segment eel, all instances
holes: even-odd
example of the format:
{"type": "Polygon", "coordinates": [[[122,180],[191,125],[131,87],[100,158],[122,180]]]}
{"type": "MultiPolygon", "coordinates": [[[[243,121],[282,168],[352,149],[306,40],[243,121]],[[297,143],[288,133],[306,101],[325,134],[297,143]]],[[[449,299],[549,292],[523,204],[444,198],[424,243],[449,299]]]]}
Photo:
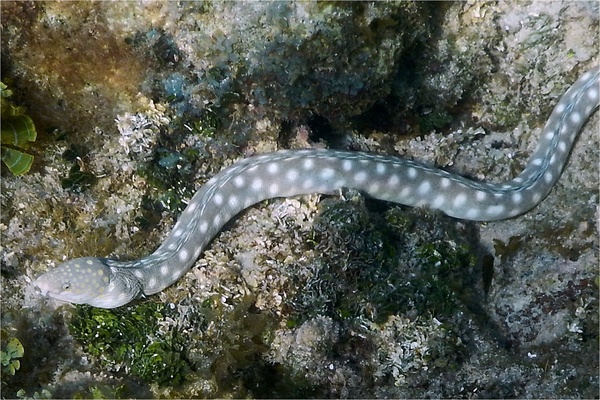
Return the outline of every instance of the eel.
{"type": "Polygon", "coordinates": [[[438,169],[400,158],[356,152],[318,149],[286,150],[250,157],[227,167],[207,182],[191,199],[170,233],[154,253],[138,260],[121,261],[105,258],[85,257],[67,261],[38,277],[34,282],[35,290],[42,295],[67,302],[105,308],[119,307],[137,298],[159,292],[171,285],[190,269],[202,251],[225,224],[245,208],[266,199],[314,193],[333,194],[344,188],[354,189],[374,198],[399,204],[440,210],[451,217],[476,221],[492,221],[510,218],[527,212],[543,200],[558,180],[568,159],[571,148],[581,127],[599,105],[599,81],[600,70],[597,66],[577,80],[560,99],[546,123],[536,148],[524,170],[516,178],[504,183],[478,182],[438,169]]]}

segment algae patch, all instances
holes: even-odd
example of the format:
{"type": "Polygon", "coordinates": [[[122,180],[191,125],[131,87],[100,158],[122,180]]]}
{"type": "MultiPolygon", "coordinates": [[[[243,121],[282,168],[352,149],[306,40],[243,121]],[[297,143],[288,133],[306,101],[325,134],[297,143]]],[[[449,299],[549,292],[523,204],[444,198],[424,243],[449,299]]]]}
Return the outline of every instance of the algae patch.
{"type": "MultiPolygon", "coordinates": [[[[386,321],[390,315],[409,312],[428,313],[439,318],[450,316],[460,308],[462,293],[465,289],[464,274],[474,266],[475,258],[470,244],[457,233],[450,235],[443,230],[452,230],[451,224],[420,234],[412,233],[414,224],[423,223],[415,212],[405,212],[398,208],[393,208],[382,214],[369,210],[362,197],[355,197],[347,201],[337,201],[327,200],[322,203],[322,211],[315,223],[312,243],[314,253],[319,255],[305,273],[293,274],[290,278],[299,289],[289,304],[292,311],[288,326],[295,326],[312,317],[324,314],[339,320],[363,318],[379,323],[386,321]]],[[[434,217],[429,221],[436,225],[445,224],[434,217]]]]}
{"type": "Polygon", "coordinates": [[[1,158],[4,163],[14,175],[18,176],[27,173],[33,164],[33,156],[25,152],[31,142],[35,141],[37,137],[37,133],[33,122],[29,116],[25,115],[24,109],[15,105],[8,99],[12,96],[12,92],[4,83],[0,82],[0,97],[1,107],[0,111],[1,119],[1,128],[0,137],[2,145],[1,150],[1,158]]]}
{"type": "Polygon", "coordinates": [[[136,305],[112,310],[95,308],[87,306],[78,306],[70,325],[70,330],[75,338],[89,354],[97,357],[101,366],[130,373],[147,382],[155,382],[161,384],[177,385],[183,382],[186,374],[190,369],[184,353],[184,344],[177,331],[160,329],[159,322],[169,315],[169,309],[164,305],[149,303],[136,305]]]}
{"type": "Polygon", "coordinates": [[[20,358],[22,358],[24,354],[24,348],[20,341],[15,337],[10,337],[9,333],[3,329],[0,331],[2,347],[0,351],[3,376],[4,374],[13,375],[20,369],[20,358]]]}

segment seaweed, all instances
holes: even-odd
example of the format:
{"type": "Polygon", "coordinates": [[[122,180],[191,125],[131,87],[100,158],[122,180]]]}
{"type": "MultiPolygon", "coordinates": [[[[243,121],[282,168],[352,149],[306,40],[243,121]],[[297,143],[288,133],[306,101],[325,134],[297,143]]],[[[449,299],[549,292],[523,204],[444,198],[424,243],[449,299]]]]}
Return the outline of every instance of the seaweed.
{"type": "Polygon", "coordinates": [[[2,82],[0,82],[0,97],[1,107],[0,111],[1,119],[0,141],[2,145],[0,148],[2,161],[15,176],[23,175],[29,171],[33,163],[33,156],[24,151],[29,147],[29,142],[34,142],[38,136],[33,122],[29,116],[25,115],[25,110],[21,107],[15,106],[9,99],[12,95],[12,91],[2,82]]]}
{"type": "Polygon", "coordinates": [[[326,315],[339,320],[350,320],[360,317],[379,323],[386,321],[390,315],[415,312],[428,313],[437,318],[448,317],[461,308],[465,286],[463,275],[475,265],[473,251],[466,242],[448,240],[442,229],[452,229],[441,222],[431,222],[433,229],[420,235],[411,234],[412,225],[425,223],[418,211],[405,212],[396,207],[389,210],[382,216],[369,210],[363,198],[359,196],[346,201],[325,200],[322,204],[323,210],[315,223],[313,241],[315,254],[321,255],[311,264],[308,279],[298,275],[290,277],[300,288],[289,304],[292,311],[288,327],[293,327],[317,315],[326,315]]]}
{"type": "Polygon", "coordinates": [[[2,347],[0,352],[3,376],[6,375],[15,375],[16,371],[20,369],[20,362],[19,358],[22,358],[24,354],[24,348],[20,341],[15,337],[11,337],[6,330],[0,330],[2,347]]]}
{"type": "Polygon", "coordinates": [[[69,170],[69,176],[61,179],[61,185],[63,189],[67,189],[76,192],[83,192],[97,182],[97,176],[91,172],[87,170],[86,165],[84,161],[87,157],[89,150],[82,146],[72,144],[69,148],[63,152],[62,157],[64,160],[73,164],[69,170]]]}
{"type": "Polygon", "coordinates": [[[70,330],[75,338],[79,341],[88,353],[98,358],[102,367],[112,367],[119,370],[121,365],[125,365],[125,370],[147,382],[173,386],[181,384],[190,370],[190,366],[185,358],[183,341],[176,330],[162,331],[159,326],[159,321],[166,317],[169,313],[167,306],[153,303],[143,303],[139,305],[110,310],[84,306],[78,306],[70,326],[70,330]]]}

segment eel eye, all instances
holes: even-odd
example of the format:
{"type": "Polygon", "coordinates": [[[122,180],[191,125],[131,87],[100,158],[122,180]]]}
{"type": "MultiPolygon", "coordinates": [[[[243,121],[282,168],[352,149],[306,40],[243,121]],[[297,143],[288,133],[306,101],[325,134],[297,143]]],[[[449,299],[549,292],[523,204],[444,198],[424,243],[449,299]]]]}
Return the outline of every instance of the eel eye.
{"type": "Polygon", "coordinates": [[[70,288],[70,284],[69,282],[65,282],[63,285],[63,290],[69,290],[70,288]]]}

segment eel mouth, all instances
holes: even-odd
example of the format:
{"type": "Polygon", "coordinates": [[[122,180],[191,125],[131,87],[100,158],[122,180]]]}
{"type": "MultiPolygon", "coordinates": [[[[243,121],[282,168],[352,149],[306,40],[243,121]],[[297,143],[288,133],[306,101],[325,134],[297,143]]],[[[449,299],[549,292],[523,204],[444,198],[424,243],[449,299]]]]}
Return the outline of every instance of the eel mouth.
{"type": "Polygon", "coordinates": [[[34,288],[36,293],[47,298],[52,297],[51,293],[51,289],[49,288],[47,284],[46,284],[38,278],[33,282],[34,288]]]}

